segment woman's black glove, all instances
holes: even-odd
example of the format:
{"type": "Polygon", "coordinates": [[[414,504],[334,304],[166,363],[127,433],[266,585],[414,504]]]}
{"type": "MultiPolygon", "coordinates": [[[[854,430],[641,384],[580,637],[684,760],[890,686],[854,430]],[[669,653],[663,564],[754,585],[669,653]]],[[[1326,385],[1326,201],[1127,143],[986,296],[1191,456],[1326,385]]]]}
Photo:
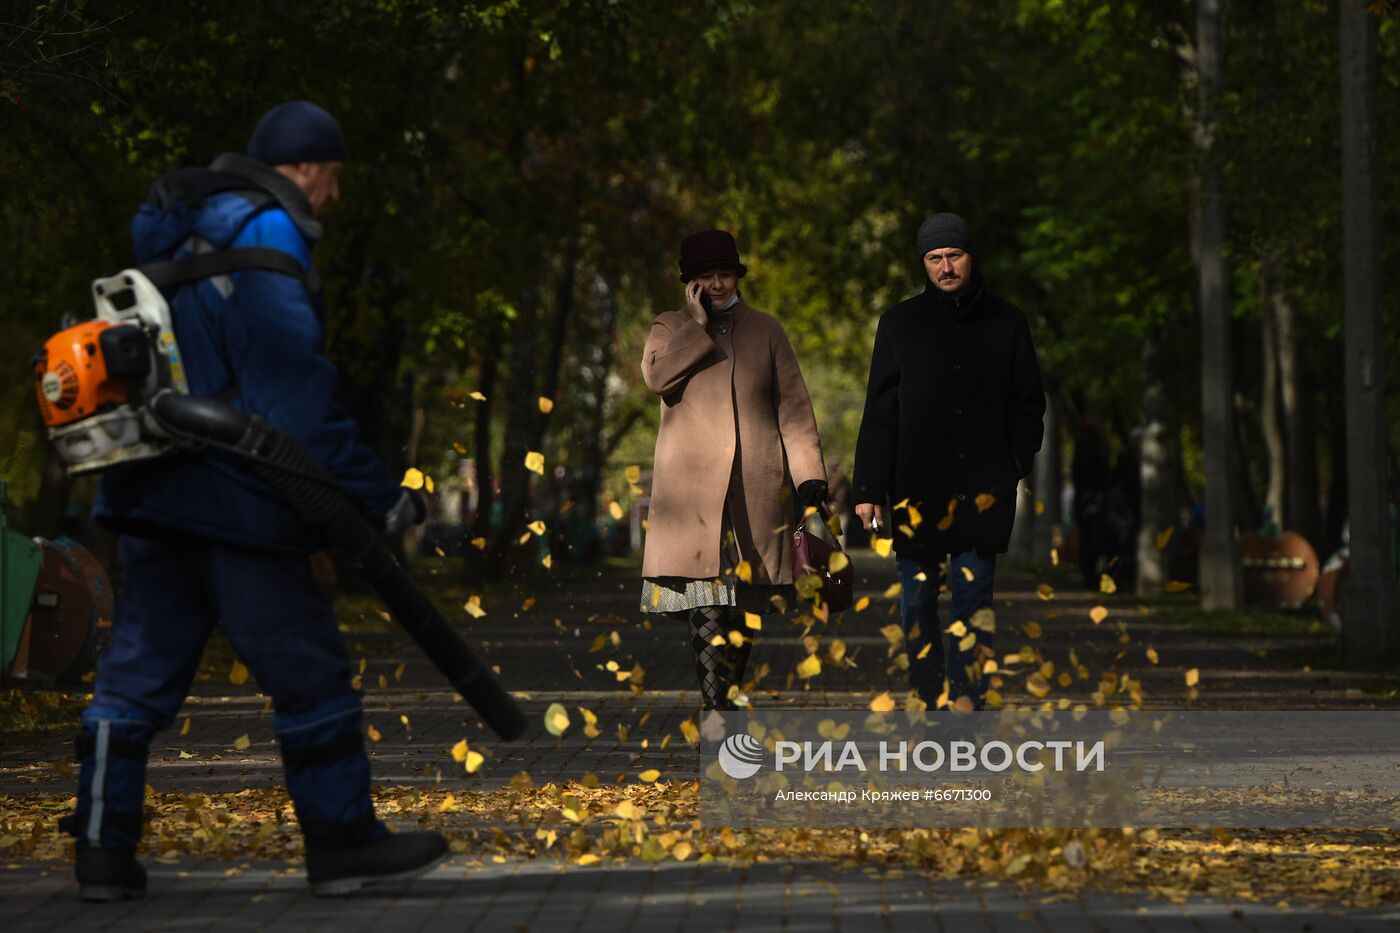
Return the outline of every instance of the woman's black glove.
{"type": "Polygon", "coordinates": [[[798,486],[798,499],[804,511],[809,507],[818,508],[827,501],[829,494],[827,481],[816,479],[809,479],[798,486]]]}

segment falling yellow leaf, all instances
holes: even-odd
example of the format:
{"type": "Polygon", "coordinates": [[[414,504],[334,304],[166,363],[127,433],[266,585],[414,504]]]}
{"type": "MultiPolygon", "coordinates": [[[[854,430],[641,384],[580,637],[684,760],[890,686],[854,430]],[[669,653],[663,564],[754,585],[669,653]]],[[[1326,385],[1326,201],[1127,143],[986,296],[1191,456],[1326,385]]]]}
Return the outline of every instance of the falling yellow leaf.
{"type": "Polygon", "coordinates": [[[464,605],[464,609],[474,618],[479,618],[484,617],[487,613],[481,606],[481,597],[478,595],[472,595],[464,605]]]}
{"type": "Polygon", "coordinates": [[[388,685],[387,678],[381,673],[378,677],[378,685],[380,689],[386,689],[388,685]]]}
{"type": "Polygon", "coordinates": [[[567,731],[570,725],[570,721],[567,711],[563,705],[558,703],[553,703],[547,709],[544,716],[544,721],[546,729],[551,735],[560,736],[567,731]]]}
{"type": "Polygon", "coordinates": [[[532,472],[542,476],[544,473],[544,467],[545,461],[542,453],[535,451],[529,451],[526,455],[524,462],[525,467],[532,472]]]}
{"type": "Polygon", "coordinates": [[[752,568],[750,563],[746,560],[740,560],[735,569],[735,573],[738,579],[745,583],[752,583],[752,568]]]}
{"type": "Polygon", "coordinates": [[[1051,557],[1052,566],[1059,566],[1059,549],[1052,547],[1050,555],[1051,557]]]}
{"type": "Polygon", "coordinates": [[[620,504],[615,500],[609,503],[609,511],[614,520],[621,521],[624,516],[624,511],[620,504]]]}
{"type": "Polygon", "coordinates": [[[460,763],[464,761],[468,752],[468,744],[467,740],[463,739],[457,742],[450,751],[454,761],[460,763]]]}
{"type": "Polygon", "coordinates": [[[916,528],[922,523],[923,519],[921,514],[915,506],[911,505],[907,509],[909,517],[908,525],[912,528],[916,528]]]}
{"type": "Polygon", "coordinates": [[[484,761],[484,754],[473,750],[467,753],[464,764],[466,773],[471,774],[479,770],[484,761]]]}
{"type": "Polygon", "coordinates": [[[486,401],[486,396],[479,391],[474,391],[470,393],[469,397],[475,400],[480,401],[486,401]]]}
{"type": "Polygon", "coordinates": [[[690,842],[682,841],[675,845],[671,851],[672,856],[678,861],[685,861],[694,851],[693,847],[690,842]]]}
{"type": "Polygon", "coordinates": [[[640,466],[636,465],[630,465],[625,468],[625,476],[629,484],[635,484],[639,483],[641,473],[640,466]]]}
{"type": "Polygon", "coordinates": [[[230,670],[228,677],[229,681],[235,685],[242,685],[249,679],[249,669],[239,660],[235,659],[230,670]]]}
{"type": "Polygon", "coordinates": [[[1146,650],[1145,654],[1150,663],[1154,665],[1158,664],[1159,660],[1158,652],[1153,647],[1149,646],[1146,650]]]}
{"type": "Polygon", "coordinates": [[[628,820],[640,820],[645,818],[645,811],[629,800],[624,800],[617,805],[613,812],[618,816],[628,820]]]}
{"type": "Polygon", "coordinates": [[[996,497],[988,493],[983,493],[976,496],[975,503],[977,509],[979,513],[984,512],[991,508],[996,503],[996,497]]]}
{"type": "Polygon", "coordinates": [[[1108,610],[1103,605],[1093,606],[1089,613],[1091,619],[1096,625],[1102,622],[1108,617],[1108,610]]]}
{"type": "Polygon", "coordinates": [[[1026,683],[1027,689],[1038,698],[1043,698],[1051,691],[1051,686],[1045,677],[1039,672],[1035,672],[1028,677],[1026,683]]]}
{"type": "Polygon", "coordinates": [[[1045,600],[1050,600],[1054,598],[1054,589],[1048,584],[1042,583],[1037,588],[1037,594],[1040,599],[1045,600]]]}
{"type": "Polygon", "coordinates": [[[1102,573],[1099,585],[1100,592],[1107,594],[1112,594],[1116,592],[1117,588],[1116,583],[1110,575],[1102,573]]]}
{"type": "Polygon", "coordinates": [[[476,537],[471,540],[471,545],[479,550],[484,551],[487,545],[487,539],[484,537],[476,537]]]}
{"type": "Polygon", "coordinates": [[[700,735],[698,727],[692,720],[687,718],[681,722],[680,728],[683,735],[688,744],[694,745],[698,745],[700,740],[700,735]]]}
{"type": "Polygon", "coordinates": [[[989,633],[995,633],[996,629],[995,613],[992,609],[984,607],[975,611],[972,616],[971,623],[973,627],[989,633]]]}
{"type": "Polygon", "coordinates": [[[1194,687],[1199,683],[1200,677],[1199,669],[1195,668],[1191,668],[1185,672],[1185,682],[1188,687],[1194,687]]]}
{"type": "Polygon", "coordinates": [[[452,441],[452,447],[456,453],[461,456],[465,456],[468,452],[466,447],[457,441],[452,441]]]}
{"type": "Polygon", "coordinates": [[[1034,511],[1037,516],[1043,515],[1045,511],[1045,504],[1043,500],[1035,500],[1034,505],[1034,511]]]}
{"type": "Polygon", "coordinates": [[[1176,581],[1169,581],[1164,586],[1164,591],[1168,593],[1173,593],[1185,591],[1190,589],[1192,585],[1188,582],[1176,581]]]}
{"type": "Polygon", "coordinates": [[[537,536],[543,536],[548,528],[543,520],[537,520],[527,525],[527,527],[531,532],[537,536]]]}
{"type": "Polygon", "coordinates": [[[1042,634],[1042,626],[1037,622],[1032,620],[1027,622],[1023,625],[1023,629],[1029,638],[1034,639],[1040,638],[1042,634]]]}
{"type": "Polygon", "coordinates": [[[401,487],[415,490],[423,488],[424,484],[424,474],[419,470],[415,468],[408,468],[405,473],[401,483],[401,487]]]}
{"type": "Polygon", "coordinates": [[[969,632],[965,637],[961,639],[958,646],[960,651],[965,652],[969,651],[976,645],[977,637],[975,632],[969,632]]]}
{"type": "Polygon", "coordinates": [[[879,713],[890,712],[894,710],[895,706],[895,702],[892,696],[889,692],[882,692],[872,699],[869,705],[871,711],[879,713]]]}
{"type": "Polygon", "coordinates": [[[539,409],[542,413],[549,414],[555,406],[553,400],[547,397],[541,396],[538,400],[539,409]]]}
{"type": "Polygon", "coordinates": [[[800,678],[807,679],[819,674],[822,668],[822,664],[820,659],[817,655],[813,654],[808,656],[798,664],[796,670],[800,678]]]}
{"type": "Polygon", "coordinates": [[[188,735],[191,727],[191,718],[187,717],[184,722],[179,735],[182,736],[188,735]]]}
{"type": "Polygon", "coordinates": [[[1157,550],[1164,550],[1168,545],[1174,533],[1174,527],[1168,527],[1157,534],[1155,540],[1155,546],[1157,550]]]}
{"type": "Polygon", "coordinates": [[[955,620],[947,631],[955,637],[960,638],[967,633],[967,628],[962,620],[955,620]]]}
{"type": "Polygon", "coordinates": [[[863,596],[858,600],[857,600],[853,607],[855,612],[862,612],[870,605],[870,598],[867,596],[863,596]]]}
{"type": "Polygon", "coordinates": [[[552,569],[552,554],[546,554],[541,560],[541,564],[547,569],[552,569]]]}
{"type": "Polygon", "coordinates": [[[438,807],[438,812],[447,812],[456,809],[455,796],[449,792],[438,807]]]}
{"type": "Polygon", "coordinates": [[[840,550],[832,553],[828,561],[828,569],[832,574],[837,573],[849,566],[849,560],[846,554],[840,550]]]}
{"type": "Polygon", "coordinates": [[[762,621],[761,616],[750,612],[744,612],[745,626],[750,629],[757,630],[761,630],[762,626],[762,621]]]}
{"type": "Polygon", "coordinates": [[[897,581],[888,586],[881,596],[886,599],[894,599],[900,596],[902,592],[902,584],[897,581]]]}
{"type": "Polygon", "coordinates": [[[891,538],[877,537],[872,540],[872,549],[881,557],[888,557],[891,552],[893,542],[891,538]]]}
{"type": "Polygon", "coordinates": [[[406,669],[406,663],[402,662],[395,668],[394,677],[396,681],[401,681],[406,669]]]}
{"type": "Polygon", "coordinates": [[[638,776],[641,781],[645,783],[654,783],[660,776],[660,771],[656,769],[649,769],[641,772],[638,776]]]}
{"type": "Polygon", "coordinates": [[[960,568],[967,582],[972,582],[974,578],[973,570],[965,566],[960,568]]]}
{"type": "Polygon", "coordinates": [[[236,749],[241,751],[249,748],[251,743],[250,737],[246,734],[239,736],[234,742],[232,746],[236,749]]]}

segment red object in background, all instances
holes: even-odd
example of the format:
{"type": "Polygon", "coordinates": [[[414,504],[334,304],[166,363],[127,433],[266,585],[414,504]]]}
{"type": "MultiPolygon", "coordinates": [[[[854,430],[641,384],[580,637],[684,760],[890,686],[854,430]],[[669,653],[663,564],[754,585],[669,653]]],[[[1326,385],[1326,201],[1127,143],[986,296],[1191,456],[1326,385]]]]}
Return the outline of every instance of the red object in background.
{"type": "Polygon", "coordinates": [[[1312,546],[1297,532],[1284,532],[1274,539],[1255,533],[1242,535],[1239,543],[1243,574],[1244,598],[1247,606],[1280,610],[1299,609],[1312,596],[1318,585],[1320,570],[1318,558],[1312,546]]]}

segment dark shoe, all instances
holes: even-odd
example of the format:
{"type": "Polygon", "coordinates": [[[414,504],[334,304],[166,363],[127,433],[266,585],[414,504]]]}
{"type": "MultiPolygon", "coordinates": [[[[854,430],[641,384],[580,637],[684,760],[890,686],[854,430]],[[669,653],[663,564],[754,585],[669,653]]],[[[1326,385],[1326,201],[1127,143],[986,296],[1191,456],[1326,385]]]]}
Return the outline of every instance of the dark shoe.
{"type": "Polygon", "coordinates": [[[133,849],[83,847],[78,849],[75,869],[81,900],[91,902],[107,902],[145,897],[148,874],[135,858],[133,849]]]}
{"type": "Polygon", "coordinates": [[[446,839],[437,832],[391,833],[371,842],[350,845],[309,848],[307,852],[307,874],[314,896],[341,896],[351,894],[368,884],[409,878],[427,871],[445,858],[449,851],[446,839]]]}

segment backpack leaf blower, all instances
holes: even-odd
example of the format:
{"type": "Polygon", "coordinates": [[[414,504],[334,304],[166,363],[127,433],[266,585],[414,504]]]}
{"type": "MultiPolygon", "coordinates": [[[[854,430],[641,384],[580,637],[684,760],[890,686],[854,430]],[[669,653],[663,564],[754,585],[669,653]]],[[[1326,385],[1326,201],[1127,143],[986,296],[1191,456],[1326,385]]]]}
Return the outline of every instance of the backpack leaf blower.
{"type": "Polygon", "coordinates": [[[407,575],[377,533],[351,504],[333,477],[301,445],[263,420],[219,399],[190,396],[164,293],[187,282],[240,269],[261,268],[301,276],[301,267],[287,254],[266,248],[226,250],[134,269],[92,283],[97,319],[68,327],[48,341],[33,362],[39,404],[49,435],[71,476],[182,451],[216,449],[233,454],[247,471],[261,480],[307,523],[319,529],[380,597],[388,609],[460,695],[504,741],[518,738],[527,728],[523,712],[476,653],[407,575]]]}

